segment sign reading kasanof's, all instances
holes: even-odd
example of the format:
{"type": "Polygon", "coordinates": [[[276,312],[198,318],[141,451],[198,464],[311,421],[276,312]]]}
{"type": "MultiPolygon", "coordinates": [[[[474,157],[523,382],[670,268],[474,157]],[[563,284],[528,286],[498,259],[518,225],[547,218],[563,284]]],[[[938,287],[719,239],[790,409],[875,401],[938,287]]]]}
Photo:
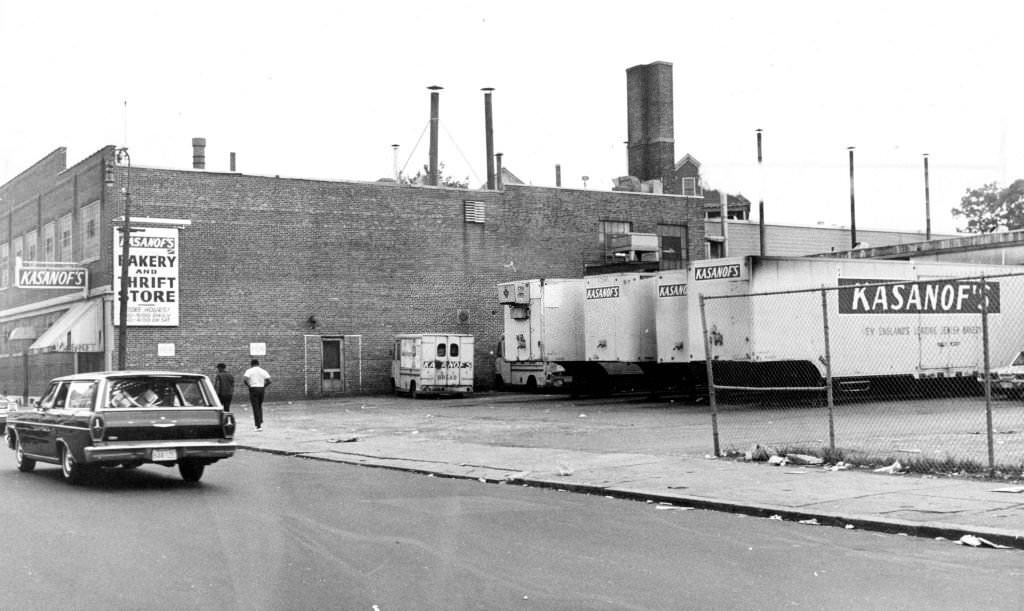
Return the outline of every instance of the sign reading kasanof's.
{"type": "Polygon", "coordinates": [[[891,281],[864,279],[840,278],[839,301],[839,314],[882,314],[905,313],[930,314],[965,313],[981,314],[983,301],[987,298],[986,311],[993,314],[1000,312],[1000,294],[998,282],[988,282],[983,292],[981,281],[943,280],[913,281],[873,286],[861,286],[870,283],[882,283],[891,281]]]}
{"type": "MultiPolygon", "coordinates": [[[[145,227],[132,230],[129,241],[127,298],[128,302],[127,323],[133,326],[177,326],[179,322],[178,288],[179,270],[179,244],[178,229],[170,227],[145,227]]],[[[115,261],[114,280],[115,292],[120,298],[122,255],[121,227],[114,227],[115,261]]],[[[119,298],[115,303],[115,321],[118,316],[119,298]]]]}
{"type": "Polygon", "coordinates": [[[681,297],[687,295],[687,284],[670,284],[668,285],[658,285],[658,291],[659,297],[681,297]]]}
{"type": "Polygon", "coordinates": [[[619,286],[608,286],[604,287],[586,288],[586,300],[596,299],[617,298],[620,296],[620,290],[619,286]]]}
{"type": "Polygon", "coordinates": [[[739,264],[728,264],[703,267],[694,267],[694,280],[700,281],[707,280],[737,278],[741,278],[741,268],[739,264]]]}
{"type": "Polygon", "coordinates": [[[78,289],[83,290],[87,287],[88,277],[88,269],[79,267],[70,267],[55,263],[37,262],[22,262],[19,258],[16,262],[16,286],[20,288],[49,289],[78,289]]]}

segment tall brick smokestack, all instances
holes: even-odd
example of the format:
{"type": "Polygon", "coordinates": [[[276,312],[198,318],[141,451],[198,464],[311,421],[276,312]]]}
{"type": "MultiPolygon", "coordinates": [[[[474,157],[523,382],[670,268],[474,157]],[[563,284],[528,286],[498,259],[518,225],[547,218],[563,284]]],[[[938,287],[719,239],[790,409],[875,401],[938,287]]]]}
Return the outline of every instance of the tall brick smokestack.
{"type": "Polygon", "coordinates": [[[205,169],[205,155],[206,139],[201,137],[192,138],[193,156],[193,169],[205,169]]]}
{"type": "Polygon", "coordinates": [[[638,65],[627,69],[628,156],[628,174],[643,180],[661,179],[666,192],[672,192],[670,180],[674,170],[675,157],[674,146],[673,87],[672,62],[657,61],[646,65],[638,65]]]}

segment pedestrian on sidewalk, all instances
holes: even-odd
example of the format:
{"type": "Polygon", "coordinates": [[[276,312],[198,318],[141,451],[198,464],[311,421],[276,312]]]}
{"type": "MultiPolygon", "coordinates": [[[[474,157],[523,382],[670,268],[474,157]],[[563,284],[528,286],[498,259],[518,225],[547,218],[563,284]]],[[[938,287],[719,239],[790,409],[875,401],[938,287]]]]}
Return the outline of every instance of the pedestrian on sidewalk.
{"type": "Polygon", "coordinates": [[[233,375],[226,371],[226,366],[223,362],[216,365],[217,372],[214,378],[214,385],[216,393],[225,411],[230,411],[230,407],[233,395],[235,382],[233,375]]]}
{"type": "Polygon", "coordinates": [[[261,367],[258,359],[252,359],[250,368],[245,371],[243,375],[244,381],[249,391],[250,402],[253,412],[254,422],[256,431],[262,431],[263,418],[262,407],[265,395],[265,388],[271,384],[271,377],[269,373],[261,367]]]}

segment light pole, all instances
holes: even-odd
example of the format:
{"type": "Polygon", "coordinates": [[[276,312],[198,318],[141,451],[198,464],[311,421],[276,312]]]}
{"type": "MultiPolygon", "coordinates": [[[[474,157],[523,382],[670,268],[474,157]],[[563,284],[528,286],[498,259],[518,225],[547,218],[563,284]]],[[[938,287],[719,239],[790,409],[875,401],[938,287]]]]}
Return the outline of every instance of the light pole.
{"type": "Polygon", "coordinates": [[[926,241],[930,241],[931,237],[930,203],[929,182],[929,176],[928,153],[923,153],[924,176],[925,198],[926,230],[926,241]]]}
{"type": "Polygon", "coordinates": [[[765,224],[764,213],[764,203],[763,199],[764,181],[762,163],[762,129],[756,129],[757,159],[757,164],[759,199],[758,215],[759,217],[759,230],[760,254],[763,258],[766,254],[765,224]]]}
{"type": "Polygon", "coordinates": [[[130,189],[131,169],[131,159],[127,148],[119,148],[115,150],[116,163],[126,162],[127,170],[126,186],[123,191],[125,199],[121,237],[122,241],[121,248],[120,290],[118,295],[119,303],[118,353],[118,370],[126,370],[128,299],[128,264],[130,252],[130,217],[131,195],[130,189]]]}
{"type": "Polygon", "coordinates": [[[850,207],[851,229],[851,249],[855,249],[857,246],[856,229],[855,212],[854,182],[854,153],[855,147],[851,146],[848,147],[849,157],[850,194],[850,207]]]}

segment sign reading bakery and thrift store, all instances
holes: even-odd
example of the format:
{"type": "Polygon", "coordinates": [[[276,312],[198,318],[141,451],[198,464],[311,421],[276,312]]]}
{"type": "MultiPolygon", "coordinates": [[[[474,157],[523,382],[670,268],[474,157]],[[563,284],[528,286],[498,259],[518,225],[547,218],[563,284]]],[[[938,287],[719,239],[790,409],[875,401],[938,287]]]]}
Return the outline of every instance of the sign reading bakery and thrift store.
{"type": "MultiPolygon", "coordinates": [[[[129,242],[127,300],[128,306],[127,321],[130,326],[177,326],[179,322],[179,237],[177,227],[144,227],[131,229],[129,242]]],[[[121,227],[114,227],[115,260],[114,279],[115,294],[119,297],[115,301],[115,320],[119,320],[119,303],[121,287],[121,266],[125,264],[122,257],[121,227]]]]}

